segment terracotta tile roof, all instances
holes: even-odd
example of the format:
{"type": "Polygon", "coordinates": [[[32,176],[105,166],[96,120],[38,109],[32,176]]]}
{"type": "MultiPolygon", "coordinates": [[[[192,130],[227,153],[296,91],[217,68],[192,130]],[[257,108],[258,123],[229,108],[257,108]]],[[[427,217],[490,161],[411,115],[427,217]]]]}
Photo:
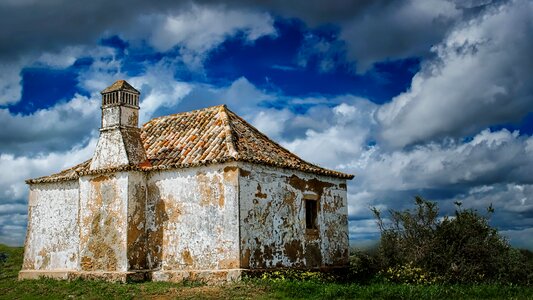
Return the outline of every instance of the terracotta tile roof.
{"type": "Polygon", "coordinates": [[[141,170],[145,171],[162,169],[183,168],[232,161],[241,161],[283,168],[348,179],[353,179],[353,175],[343,173],[323,168],[305,161],[270,139],[240,117],[228,109],[225,105],[221,105],[152,119],[141,127],[141,138],[148,158],[152,166],[147,167],[137,166],[128,166],[107,170],[89,170],[90,160],[54,175],[28,180],[27,183],[50,182],[75,179],[82,175],[120,170],[141,170]]]}
{"type": "Polygon", "coordinates": [[[26,180],[26,183],[55,182],[71,180],[75,180],[79,178],[79,174],[84,171],[89,170],[91,160],[90,159],[86,161],[68,169],[62,171],[58,173],[48,176],[41,177],[33,179],[26,180]]]}

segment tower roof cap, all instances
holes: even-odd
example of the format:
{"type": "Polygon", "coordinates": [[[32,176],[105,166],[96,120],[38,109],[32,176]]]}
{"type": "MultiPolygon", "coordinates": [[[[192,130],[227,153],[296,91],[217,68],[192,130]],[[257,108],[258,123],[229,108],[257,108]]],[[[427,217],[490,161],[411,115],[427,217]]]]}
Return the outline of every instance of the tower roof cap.
{"type": "Polygon", "coordinates": [[[101,90],[101,94],[110,93],[110,92],[119,91],[127,91],[135,94],[139,94],[141,93],[137,90],[126,81],[124,80],[117,80],[117,81],[113,83],[113,84],[102,91],[101,90]]]}

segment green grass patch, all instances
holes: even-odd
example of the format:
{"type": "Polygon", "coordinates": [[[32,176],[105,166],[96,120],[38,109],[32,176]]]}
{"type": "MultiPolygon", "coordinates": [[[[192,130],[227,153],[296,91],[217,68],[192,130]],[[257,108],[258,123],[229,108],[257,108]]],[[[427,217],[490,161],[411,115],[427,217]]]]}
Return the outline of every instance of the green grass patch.
{"type": "Polygon", "coordinates": [[[18,281],[17,276],[22,263],[23,249],[0,245],[0,284],[0,299],[533,299],[533,288],[524,286],[502,285],[416,285],[385,283],[374,283],[366,285],[329,282],[312,274],[303,273],[298,275],[306,277],[301,279],[281,279],[279,275],[264,278],[248,279],[242,282],[218,286],[208,286],[197,283],[186,282],[181,284],[161,282],[130,283],[126,284],[89,280],[60,281],[49,279],[30,280],[18,281]]]}

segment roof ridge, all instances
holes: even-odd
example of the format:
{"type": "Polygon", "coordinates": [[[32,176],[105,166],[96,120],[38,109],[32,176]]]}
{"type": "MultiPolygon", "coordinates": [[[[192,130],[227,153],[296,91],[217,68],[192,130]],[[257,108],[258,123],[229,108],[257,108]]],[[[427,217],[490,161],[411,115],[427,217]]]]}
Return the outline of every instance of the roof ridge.
{"type": "Polygon", "coordinates": [[[165,118],[182,116],[197,113],[203,111],[213,110],[216,108],[220,109],[220,107],[225,107],[226,105],[224,104],[220,104],[222,105],[216,105],[202,108],[194,110],[181,112],[176,113],[157,117],[151,119],[140,126],[141,128],[145,126],[146,124],[150,123],[155,120],[165,119],[165,118]]]}
{"type": "Polygon", "coordinates": [[[322,169],[326,169],[324,168],[309,162],[301,158],[284,147],[264,134],[260,131],[254,126],[232,111],[228,109],[227,109],[231,114],[249,127],[256,133],[260,135],[266,139],[267,141],[272,143],[276,146],[278,147],[291,156],[297,159],[298,160],[317,168],[322,169]]]}
{"type": "Polygon", "coordinates": [[[225,104],[220,106],[219,107],[219,113],[223,123],[224,127],[225,136],[225,140],[226,146],[231,157],[238,159],[240,156],[235,143],[234,132],[234,130],[228,115],[229,110],[225,104]]]}

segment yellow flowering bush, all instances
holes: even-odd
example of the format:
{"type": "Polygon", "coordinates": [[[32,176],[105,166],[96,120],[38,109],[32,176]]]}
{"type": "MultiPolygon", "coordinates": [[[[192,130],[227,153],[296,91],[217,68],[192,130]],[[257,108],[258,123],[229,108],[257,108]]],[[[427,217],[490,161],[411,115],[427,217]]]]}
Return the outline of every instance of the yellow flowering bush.
{"type": "Polygon", "coordinates": [[[380,273],[387,281],[396,283],[409,284],[432,284],[437,282],[437,278],[428,272],[424,271],[422,268],[414,266],[412,263],[407,263],[409,264],[392,267],[390,267],[384,271],[380,272],[380,273]]]}
{"type": "Polygon", "coordinates": [[[294,280],[295,281],[334,281],[335,279],[334,274],[330,274],[318,271],[303,270],[293,269],[284,269],[280,270],[263,272],[259,278],[263,280],[277,282],[294,280]]]}

